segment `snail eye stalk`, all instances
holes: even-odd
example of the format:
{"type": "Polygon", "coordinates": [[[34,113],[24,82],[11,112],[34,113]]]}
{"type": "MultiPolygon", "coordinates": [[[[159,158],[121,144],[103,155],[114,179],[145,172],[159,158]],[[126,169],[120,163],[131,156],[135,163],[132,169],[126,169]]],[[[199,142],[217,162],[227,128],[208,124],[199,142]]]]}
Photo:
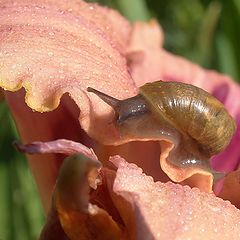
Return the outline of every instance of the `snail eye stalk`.
{"type": "Polygon", "coordinates": [[[93,93],[103,100],[103,101],[109,105],[116,111],[118,110],[119,106],[121,101],[108,95],[93,88],[89,87],[87,89],[88,92],[92,92],[93,93]]]}
{"type": "Polygon", "coordinates": [[[148,106],[147,105],[144,99],[141,95],[134,96],[134,97],[123,100],[120,100],[112,97],[93,88],[89,87],[87,89],[88,92],[91,92],[95,94],[99,97],[106,103],[112,107],[114,109],[116,117],[116,121],[119,125],[125,122],[126,120],[143,115],[149,112],[148,106]]]}

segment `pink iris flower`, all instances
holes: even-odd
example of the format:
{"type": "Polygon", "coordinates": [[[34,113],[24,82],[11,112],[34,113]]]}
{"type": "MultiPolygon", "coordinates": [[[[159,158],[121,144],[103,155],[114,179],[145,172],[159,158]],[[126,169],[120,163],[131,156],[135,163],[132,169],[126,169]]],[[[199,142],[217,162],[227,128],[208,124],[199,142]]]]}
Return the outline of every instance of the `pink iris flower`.
{"type": "Polygon", "coordinates": [[[213,71],[206,70],[180,57],[172,55],[162,48],[164,38],[161,28],[155,20],[147,23],[138,22],[131,24],[116,11],[78,0],[2,0],[0,8],[0,85],[4,90],[5,98],[11,110],[24,145],[18,145],[19,149],[28,153],[29,165],[34,175],[45,211],[48,216],[40,238],[47,239],[240,239],[240,222],[239,171],[240,149],[238,145],[240,137],[240,101],[235,101],[240,95],[240,87],[228,77],[213,71]],[[229,173],[214,195],[212,191],[213,180],[212,175],[198,168],[182,169],[169,164],[166,157],[172,147],[162,139],[140,137],[122,139],[114,123],[114,110],[93,94],[86,91],[89,86],[121,100],[137,94],[141,85],[158,80],[184,82],[203,88],[221,101],[236,121],[237,130],[230,144],[224,152],[212,158],[212,166],[215,170],[229,173]]]}

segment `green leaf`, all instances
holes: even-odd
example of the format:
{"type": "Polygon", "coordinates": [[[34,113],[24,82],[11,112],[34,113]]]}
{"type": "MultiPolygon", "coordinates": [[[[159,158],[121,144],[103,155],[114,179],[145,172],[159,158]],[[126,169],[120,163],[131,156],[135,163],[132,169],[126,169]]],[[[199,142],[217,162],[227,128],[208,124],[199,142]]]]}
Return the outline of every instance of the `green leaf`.
{"type": "Polygon", "coordinates": [[[221,33],[219,33],[216,40],[217,58],[218,58],[219,70],[223,73],[227,74],[236,79],[237,79],[238,75],[238,69],[237,64],[235,60],[235,51],[233,46],[230,41],[225,34],[221,33]]]}
{"type": "Polygon", "coordinates": [[[212,1],[207,8],[202,18],[202,20],[198,35],[197,42],[198,40],[198,60],[197,62],[199,63],[203,66],[208,67],[210,62],[213,51],[212,48],[213,40],[217,25],[218,24],[222,6],[221,6],[220,2],[214,1],[212,1]]]}

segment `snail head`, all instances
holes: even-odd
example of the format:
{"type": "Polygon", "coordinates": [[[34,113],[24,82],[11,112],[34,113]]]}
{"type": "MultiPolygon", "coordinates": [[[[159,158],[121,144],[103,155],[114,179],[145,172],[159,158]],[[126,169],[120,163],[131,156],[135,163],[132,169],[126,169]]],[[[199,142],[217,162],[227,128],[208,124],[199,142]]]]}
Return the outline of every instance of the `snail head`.
{"type": "Polygon", "coordinates": [[[135,96],[127,99],[121,100],[112,97],[91,87],[88,87],[86,91],[91,92],[95,94],[114,109],[117,124],[121,125],[124,121],[147,114],[149,111],[148,107],[144,98],[140,95],[135,96]]]}

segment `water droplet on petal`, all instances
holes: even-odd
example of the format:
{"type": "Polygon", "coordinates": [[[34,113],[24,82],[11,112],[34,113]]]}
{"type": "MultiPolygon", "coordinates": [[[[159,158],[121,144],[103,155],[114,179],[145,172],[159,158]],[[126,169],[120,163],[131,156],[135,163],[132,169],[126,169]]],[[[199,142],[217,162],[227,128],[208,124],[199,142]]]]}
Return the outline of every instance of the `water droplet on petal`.
{"type": "Polygon", "coordinates": [[[53,52],[49,51],[48,54],[48,56],[52,57],[54,54],[53,52]]]}

